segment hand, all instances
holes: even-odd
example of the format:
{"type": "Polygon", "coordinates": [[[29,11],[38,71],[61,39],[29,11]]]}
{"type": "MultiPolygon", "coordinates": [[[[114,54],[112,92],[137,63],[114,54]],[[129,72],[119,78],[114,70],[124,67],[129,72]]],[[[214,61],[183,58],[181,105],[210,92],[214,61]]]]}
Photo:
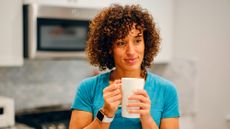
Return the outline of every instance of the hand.
{"type": "Polygon", "coordinates": [[[108,117],[113,117],[115,114],[117,110],[119,105],[121,102],[122,95],[121,92],[121,80],[115,80],[113,83],[106,87],[103,91],[104,102],[104,106],[102,108],[102,112],[108,117]]]}
{"type": "Polygon", "coordinates": [[[127,99],[132,100],[138,100],[131,103],[128,103],[127,106],[128,108],[133,107],[139,107],[139,109],[134,109],[130,108],[133,110],[129,110],[129,114],[130,113],[140,114],[140,119],[149,118],[150,115],[151,101],[146,91],[144,90],[137,90],[133,93],[135,94],[131,96],[127,99]]]}

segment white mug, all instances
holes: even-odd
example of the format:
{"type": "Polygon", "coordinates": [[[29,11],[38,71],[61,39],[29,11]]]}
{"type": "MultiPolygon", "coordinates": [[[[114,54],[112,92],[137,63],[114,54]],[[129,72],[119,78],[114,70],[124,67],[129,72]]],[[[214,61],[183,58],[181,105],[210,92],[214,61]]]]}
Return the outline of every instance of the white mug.
{"type": "MultiPolygon", "coordinates": [[[[140,115],[138,114],[130,114],[128,111],[127,104],[130,103],[137,101],[135,100],[128,100],[128,96],[129,97],[134,94],[135,90],[139,89],[143,89],[144,87],[145,82],[144,79],[138,78],[123,78],[121,79],[122,83],[122,117],[131,118],[140,118],[140,115]]],[[[133,108],[128,108],[131,109],[137,109],[140,107],[131,107],[133,108]]]]}

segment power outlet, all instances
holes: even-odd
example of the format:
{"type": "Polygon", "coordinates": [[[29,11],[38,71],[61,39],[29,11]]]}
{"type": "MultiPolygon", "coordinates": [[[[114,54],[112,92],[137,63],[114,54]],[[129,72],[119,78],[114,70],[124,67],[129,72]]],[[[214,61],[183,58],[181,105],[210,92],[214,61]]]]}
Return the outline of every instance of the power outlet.
{"type": "Polygon", "coordinates": [[[2,107],[0,107],[0,115],[3,115],[4,111],[4,108],[2,107]]]}

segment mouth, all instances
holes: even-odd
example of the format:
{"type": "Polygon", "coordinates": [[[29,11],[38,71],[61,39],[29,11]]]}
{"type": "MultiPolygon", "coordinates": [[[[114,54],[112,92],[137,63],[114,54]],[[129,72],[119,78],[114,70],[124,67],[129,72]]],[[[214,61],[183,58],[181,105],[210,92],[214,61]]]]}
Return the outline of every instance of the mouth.
{"type": "Polygon", "coordinates": [[[135,63],[137,59],[138,58],[129,58],[124,60],[126,61],[125,62],[129,64],[135,64],[135,63]]]}

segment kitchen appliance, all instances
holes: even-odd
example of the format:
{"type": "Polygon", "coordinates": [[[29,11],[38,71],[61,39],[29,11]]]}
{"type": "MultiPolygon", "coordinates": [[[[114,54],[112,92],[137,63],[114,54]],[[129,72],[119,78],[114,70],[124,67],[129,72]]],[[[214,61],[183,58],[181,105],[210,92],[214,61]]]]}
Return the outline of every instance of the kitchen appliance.
{"type": "Polygon", "coordinates": [[[13,126],[15,123],[15,116],[14,105],[14,101],[13,99],[1,96],[0,97],[0,128],[13,126]]]}
{"type": "Polygon", "coordinates": [[[24,5],[23,9],[24,29],[24,57],[33,58],[57,58],[70,57],[68,58],[77,57],[82,57],[85,55],[84,52],[85,49],[87,36],[89,23],[92,18],[98,13],[100,9],[88,8],[81,8],[65,7],[46,5],[30,4],[32,5],[24,5]]]}
{"type": "Polygon", "coordinates": [[[68,129],[71,115],[71,110],[69,105],[51,105],[49,106],[39,107],[31,109],[27,109],[23,111],[17,112],[16,117],[16,122],[19,123],[23,124],[32,128],[39,129],[68,129]]]}

